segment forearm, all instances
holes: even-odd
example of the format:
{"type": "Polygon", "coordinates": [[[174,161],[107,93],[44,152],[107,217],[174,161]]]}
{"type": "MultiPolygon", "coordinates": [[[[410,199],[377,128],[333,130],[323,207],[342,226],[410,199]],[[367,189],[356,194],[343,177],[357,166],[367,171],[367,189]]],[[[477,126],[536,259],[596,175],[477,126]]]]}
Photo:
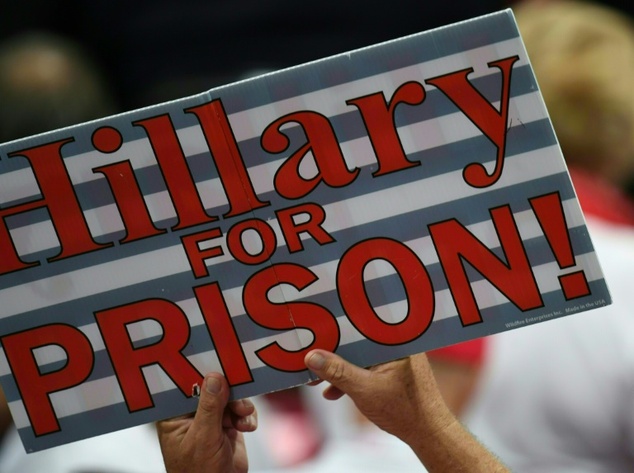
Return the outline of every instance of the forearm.
{"type": "Polygon", "coordinates": [[[500,473],[509,471],[494,454],[487,449],[455,418],[445,427],[430,435],[423,434],[407,442],[424,465],[429,473],[461,472],[478,473],[500,473]]]}
{"type": "Polygon", "coordinates": [[[464,472],[473,473],[500,473],[510,471],[465,429],[451,412],[442,398],[425,353],[364,369],[356,366],[331,353],[316,349],[306,356],[306,364],[321,379],[329,381],[331,385],[323,394],[328,399],[336,399],[345,393],[349,395],[359,409],[369,420],[382,429],[396,436],[409,445],[430,473],[464,472]]]}

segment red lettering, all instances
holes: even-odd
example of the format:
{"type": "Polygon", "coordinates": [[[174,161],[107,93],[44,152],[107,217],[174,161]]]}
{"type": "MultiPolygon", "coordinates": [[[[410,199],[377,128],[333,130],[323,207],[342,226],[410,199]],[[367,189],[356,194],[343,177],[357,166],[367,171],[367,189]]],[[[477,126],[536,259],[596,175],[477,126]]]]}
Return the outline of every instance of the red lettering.
{"type": "Polygon", "coordinates": [[[92,372],[94,360],[93,350],[87,337],[77,328],[63,324],[53,324],[34,328],[2,337],[1,342],[36,437],[61,430],[50,399],[52,393],[77,386],[86,380],[92,372]],[[66,362],[62,368],[48,373],[42,373],[34,356],[35,349],[53,345],[62,348],[66,354],[66,362]]]}
{"type": "Polygon", "coordinates": [[[253,378],[237,334],[224,300],[218,283],[214,283],[194,288],[195,295],[204,318],[210,336],[222,367],[225,376],[231,386],[252,382],[253,378]]]}
{"type": "Polygon", "coordinates": [[[120,240],[120,243],[125,243],[162,234],[166,230],[160,230],[155,227],[151,218],[135,177],[133,169],[129,161],[125,161],[95,168],[92,171],[101,173],[105,176],[112,192],[126,231],[126,237],[120,240]]]}
{"type": "Polygon", "coordinates": [[[394,113],[398,104],[403,103],[411,105],[417,105],[423,102],[426,96],[425,90],[420,83],[411,81],[403,84],[394,92],[391,100],[387,102],[382,92],[371,94],[363,97],[347,100],[346,103],[357,107],[361,114],[378,161],[379,167],[372,176],[378,176],[420,165],[420,162],[413,162],[408,160],[397,132],[394,113]]]}
{"type": "Polygon", "coordinates": [[[403,243],[385,238],[375,238],[360,242],[351,247],[341,258],[337,271],[337,287],[341,303],[352,324],[365,336],[374,342],[386,345],[397,345],[410,342],[422,335],[429,327],[433,318],[435,303],[433,286],[426,269],[415,253],[403,243]],[[408,303],[407,313],[401,321],[391,322],[384,320],[376,313],[365,289],[364,274],[365,267],[372,261],[377,259],[384,260],[394,268],[403,285],[408,303]]]}
{"type": "Polygon", "coordinates": [[[307,346],[296,351],[286,349],[274,342],[258,350],[256,354],[266,365],[282,371],[293,372],[305,370],[304,357],[311,349],[318,348],[334,351],[339,343],[339,331],[336,319],[327,309],[317,304],[308,302],[297,302],[275,303],[269,300],[268,293],[272,288],[280,284],[288,284],[301,291],[317,280],[317,276],[308,269],[298,265],[285,263],[272,265],[254,274],[245,285],[243,295],[244,306],[249,317],[256,323],[269,329],[284,330],[307,329],[313,334],[313,341],[307,346]]]}
{"type": "Polygon", "coordinates": [[[256,265],[268,260],[274,253],[277,247],[277,239],[275,234],[271,227],[264,221],[259,219],[249,219],[240,222],[231,227],[227,234],[227,245],[230,252],[234,258],[244,264],[251,265],[256,265]],[[252,253],[247,250],[244,243],[243,236],[247,231],[258,236],[259,242],[261,246],[259,251],[252,253]]]}
{"type": "Polygon", "coordinates": [[[507,263],[496,255],[455,219],[429,225],[429,231],[437,252],[461,321],[464,326],[481,322],[482,318],[462,261],[467,262],[514,304],[521,310],[525,311],[543,306],[542,299],[520,236],[516,226],[509,206],[503,206],[489,210],[507,263]]]}
{"type": "Polygon", "coordinates": [[[284,209],[276,212],[277,219],[285,239],[289,252],[291,253],[303,250],[303,245],[301,241],[300,234],[305,233],[309,235],[321,245],[324,245],[336,241],[327,231],[323,229],[322,225],[326,217],[325,211],[320,205],[312,203],[308,203],[284,209]],[[308,216],[303,222],[297,222],[295,218],[301,216],[308,216]]]}
{"type": "Polygon", "coordinates": [[[223,232],[218,228],[212,228],[212,229],[197,233],[180,237],[181,241],[191,267],[196,278],[208,277],[209,273],[204,260],[223,255],[224,253],[221,247],[217,246],[201,249],[199,244],[205,241],[221,237],[223,232]]]}
{"type": "Polygon", "coordinates": [[[271,123],[264,131],[261,137],[261,144],[263,149],[271,153],[281,153],[287,150],[290,144],[289,136],[281,129],[285,124],[296,123],[301,125],[306,136],[306,142],[290,155],[277,171],[274,180],[274,187],[280,195],[289,199],[296,199],[306,196],[322,181],[327,185],[333,187],[343,187],[353,182],[360,170],[349,171],[331,124],[325,116],[313,111],[301,111],[284,116],[271,123]],[[312,155],[317,168],[317,174],[310,178],[304,178],[300,172],[300,166],[302,162],[308,155],[312,155]]]}
{"type": "Polygon", "coordinates": [[[71,181],[62,160],[61,149],[66,143],[73,142],[72,137],[21,151],[10,153],[8,157],[24,156],[30,163],[41,192],[42,198],[0,209],[0,275],[38,265],[39,263],[25,263],[19,258],[5,220],[7,217],[40,208],[47,208],[61,247],[60,254],[47,259],[50,262],[97,250],[112,244],[98,244],[93,240],[81,209],[75,195],[71,181]]]}
{"type": "Polygon", "coordinates": [[[119,150],[123,144],[123,139],[121,133],[116,128],[109,126],[102,126],[94,131],[91,137],[91,141],[95,149],[106,154],[110,154],[119,150]]]}
{"type": "Polygon", "coordinates": [[[185,112],[195,114],[200,123],[208,146],[210,150],[221,181],[229,202],[230,208],[223,216],[227,218],[250,212],[254,209],[269,206],[269,202],[259,200],[249,176],[221,100],[217,99],[202,105],[186,109],[185,112]]]}
{"type": "Polygon", "coordinates": [[[152,147],[176,211],[178,219],[178,224],[174,225],[172,229],[181,229],[217,220],[217,217],[211,217],[207,214],[201,201],[171,120],[167,113],[132,123],[145,129],[152,147]]]}
{"type": "Polygon", "coordinates": [[[519,59],[518,55],[488,63],[488,67],[497,67],[502,73],[500,108],[499,112],[469,81],[468,76],[474,69],[470,68],[425,80],[426,83],[433,85],[442,91],[497,148],[497,154],[495,168],[490,176],[485,168],[481,163],[471,163],[465,167],[463,175],[465,182],[474,187],[481,188],[493,185],[501,176],[504,162],[510,93],[511,73],[513,65],[519,59]]]}
{"type": "MultiPolygon", "coordinates": [[[[529,199],[530,204],[535,214],[554,255],[557,262],[562,269],[570,268],[576,265],[575,258],[560,196],[558,192],[552,193],[529,199]]],[[[559,280],[566,300],[574,299],[592,294],[584,271],[580,270],[559,276],[559,280]]]]}
{"type": "Polygon", "coordinates": [[[202,383],[202,376],[182,353],[188,342],[190,334],[190,328],[187,318],[179,306],[169,301],[160,299],[149,299],[97,312],[95,316],[127,405],[131,412],[153,407],[153,401],[142,370],[143,367],[158,364],[176,385],[184,395],[190,396],[193,384],[202,383]],[[153,344],[136,347],[128,334],[127,325],[146,320],[156,321],[162,328],[162,338],[153,344]]]}

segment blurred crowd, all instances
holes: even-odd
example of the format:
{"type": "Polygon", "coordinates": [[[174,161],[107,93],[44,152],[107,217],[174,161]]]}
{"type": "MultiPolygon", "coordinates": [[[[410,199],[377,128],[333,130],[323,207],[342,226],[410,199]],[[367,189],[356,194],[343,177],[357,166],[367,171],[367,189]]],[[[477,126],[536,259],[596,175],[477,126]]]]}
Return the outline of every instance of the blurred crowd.
{"type": "MultiPolygon", "coordinates": [[[[615,302],[605,308],[480,339],[429,353],[432,368],[448,405],[484,443],[515,472],[634,472],[634,321],[634,310],[628,302],[634,257],[634,8],[631,2],[586,2],[574,0],[456,1],[450,5],[428,4],[408,0],[376,1],[285,1],[116,1],[26,0],[2,7],[0,19],[0,142],[6,141],[185,96],[266,71],[275,70],[510,7],[515,14],[615,302]]],[[[255,398],[261,420],[258,431],[246,437],[252,471],[334,472],[421,471],[420,463],[407,446],[367,422],[346,398],[333,403],[322,399],[318,388],[303,387],[255,398]]],[[[162,460],[153,426],[144,426],[25,456],[5,407],[0,412],[0,472],[71,472],[149,473],[162,470],[162,460]]]]}

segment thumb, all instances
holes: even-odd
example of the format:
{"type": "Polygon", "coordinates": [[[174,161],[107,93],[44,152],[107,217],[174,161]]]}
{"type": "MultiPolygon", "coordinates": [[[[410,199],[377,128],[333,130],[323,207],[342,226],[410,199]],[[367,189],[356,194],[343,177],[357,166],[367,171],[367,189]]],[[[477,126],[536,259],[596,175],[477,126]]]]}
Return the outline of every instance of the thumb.
{"type": "Polygon", "coordinates": [[[222,375],[215,373],[207,375],[204,380],[199,400],[192,427],[197,430],[204,432],[208,438],[215,438],[219,437],[223,434],[222,427],[222,422],[224,410],[227,405],[229,398],[229,387],[225,379],[222,375]]]}
{"type": "Polygon", "coordinates": [[[336,388],[354,399],[358,393],[361,393],[367,389],[371,381],[371,372],[348,362],[336,354],[322,350],[312,350],[305,356],[305,363],[307,367],[321,379],[327,381],[336,388]]]}

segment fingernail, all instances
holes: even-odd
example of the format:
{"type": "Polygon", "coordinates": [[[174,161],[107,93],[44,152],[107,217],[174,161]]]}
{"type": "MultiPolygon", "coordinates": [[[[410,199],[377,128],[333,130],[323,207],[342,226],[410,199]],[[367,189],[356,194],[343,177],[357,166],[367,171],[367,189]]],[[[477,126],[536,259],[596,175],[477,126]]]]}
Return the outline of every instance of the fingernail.
{"type": "Polygon", "coordinates": [[[319,353],[314,353],[308,358],[307,363],[308,367],[314,370],[321,370],[324,366],[326,362],[326,358],[322,355],[319,353]]]}
{"type": "Polygon", "coordinates": [[[206,391],[210,394],[214,394],[215,395],[219,393],[221,389],[221,385],[220,380],[214,377],[207,377],[209,378],[205,378],[205,387],[206,391]]]}
{"type": "Polygon", "coordinates": [[[243,399],[242,402],[244,407],[250,409],[254,407],[254,405],[252,401],[248,399],[243,399]]]}

